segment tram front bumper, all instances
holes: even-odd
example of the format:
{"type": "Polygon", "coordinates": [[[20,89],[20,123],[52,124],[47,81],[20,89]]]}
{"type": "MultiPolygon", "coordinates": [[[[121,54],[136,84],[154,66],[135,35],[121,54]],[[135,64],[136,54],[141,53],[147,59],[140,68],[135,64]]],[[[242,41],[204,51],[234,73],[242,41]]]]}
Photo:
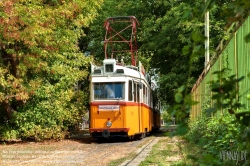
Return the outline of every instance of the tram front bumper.
{"type": "Polygon", "coordinates": [[[129,132],[130,128],[90,128],[89,130],[92,137],[96,138],[105,137],[103,138],[116,137],[127,137],[128,135],[128,130],[129,132]]]}

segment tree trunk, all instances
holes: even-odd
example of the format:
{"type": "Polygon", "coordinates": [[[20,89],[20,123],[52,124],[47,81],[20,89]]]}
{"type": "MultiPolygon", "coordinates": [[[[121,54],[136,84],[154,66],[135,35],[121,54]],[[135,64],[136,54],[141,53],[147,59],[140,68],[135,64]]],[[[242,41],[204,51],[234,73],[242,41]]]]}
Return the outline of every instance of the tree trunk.
{"type": "Polygon", "coordinates": [[[8,119],[11,119],[13,113],[12,109],[13,110],[11,106],[8,101],[6,102],[7,101],[3,101],[2,104],[3,107],[5,112],[6,112],[8,119]]]}
{"type": "MultiPolygon", "coordinates": [[[[10,72],[14,77],[19,78],[18,70],[17,66],[18,68],[19,63],[19,59],[16,54],[8,54],[4,48],[2,47],[0,51],[1,51],[0,53],[1,57],[0,58],[4,59],[3,60],[3,63],[7,69],[8,64],[10,64],[10,69],[9,67],[10,72]]],[[[7,98],[6,100],[1,102],[1,103],[8,118],[9,120],[12,117],[13,111],[14,110],[11,105],[10,100],[9,102],[7,98]]],[[[12,48],[15,46],[8,46],[8,48],[12,48]]],[[[7,93],[6,95],[8,95],[7,93]]]]}

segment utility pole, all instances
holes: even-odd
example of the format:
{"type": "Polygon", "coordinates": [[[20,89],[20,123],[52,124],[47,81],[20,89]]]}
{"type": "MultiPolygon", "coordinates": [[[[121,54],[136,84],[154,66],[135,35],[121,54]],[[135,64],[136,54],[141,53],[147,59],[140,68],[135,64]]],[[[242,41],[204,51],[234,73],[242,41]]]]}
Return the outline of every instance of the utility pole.
{"type": "MultiPolygon", "coordinates": [[[[209,60],[210,62],[209,49],[209,11],[206,11],[205,16],[205,34],[206,38],[205,43],[205,64],[206,72],[209,70],[210,66],[209,64],[208,66],[209,60]]],[[[206,0],[205,0],[205,2],[206,4],[206,0]]]]}

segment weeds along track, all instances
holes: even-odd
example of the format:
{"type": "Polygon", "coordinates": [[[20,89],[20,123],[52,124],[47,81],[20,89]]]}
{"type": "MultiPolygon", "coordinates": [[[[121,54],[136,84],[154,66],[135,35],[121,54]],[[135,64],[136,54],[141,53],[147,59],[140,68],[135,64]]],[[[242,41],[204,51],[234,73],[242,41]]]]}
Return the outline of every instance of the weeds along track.
{"type": "Polygon", "coordinates": [[[157,137],[152,137],[154,138],[150,138],[152,139],[148,141],[144,146],[137,150],[137,152],[136,156],[134,156],[131,160],[127,160],[119,166],[134,166],[139,165],[139,163],[145,159],[148,154],[149,156],[149,154],[151,150],[153,145],[158,142],[159,138],[157,137]]]}

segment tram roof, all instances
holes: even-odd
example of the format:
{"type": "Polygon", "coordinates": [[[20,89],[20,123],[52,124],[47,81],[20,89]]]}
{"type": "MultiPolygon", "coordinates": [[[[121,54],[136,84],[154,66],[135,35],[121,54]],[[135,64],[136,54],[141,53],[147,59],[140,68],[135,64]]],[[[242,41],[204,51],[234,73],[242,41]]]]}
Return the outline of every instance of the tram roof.
{"type": "MultiPolygon", "coordinates": [[[[125,66],[116,63],[115,59],[105,59],[102,66],[99,66],[91,65],[91,76],[93,80],[91,81],[98,80],[94,77],[98,77],[98,79],[101,79],[101,77],[109,77],[113,82],[115,79],[115,77],[123,77],[125,76],[132,77],[137,79],[141,79],[148,83],[149,81],[149,75],[146,73],[141,72],[141,71],[140,67],[130,66],[125,66]],[[112,65],[114,66],[111,66],[112,65]]],[[[120,81],[122,81],[122,78],[121,79],[119,78],[120,81]]],[[[102,80],[99,80],[100,81],[102,80]]]]}

